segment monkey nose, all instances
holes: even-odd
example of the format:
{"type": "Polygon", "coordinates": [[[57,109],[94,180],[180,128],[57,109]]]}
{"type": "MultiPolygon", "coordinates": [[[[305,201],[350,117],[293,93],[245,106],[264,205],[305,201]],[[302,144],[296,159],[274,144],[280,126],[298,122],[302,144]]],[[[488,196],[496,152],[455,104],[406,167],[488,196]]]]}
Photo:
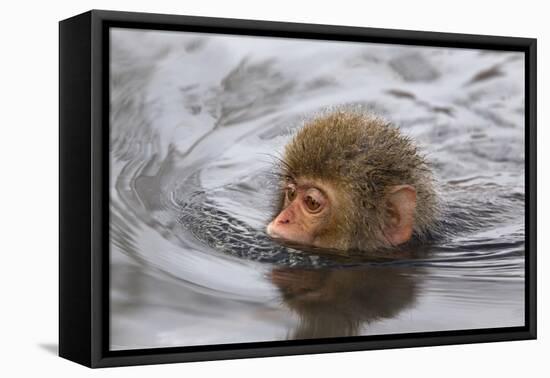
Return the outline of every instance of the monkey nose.
{"type": "Polygon", "coordinates": [[[290,206],[289,208],[285,209],[278,215],[274,221],[275,225],[286,225],[292,223],[293,223],[295,216],[294,217],[294,212],[290,206]]]}

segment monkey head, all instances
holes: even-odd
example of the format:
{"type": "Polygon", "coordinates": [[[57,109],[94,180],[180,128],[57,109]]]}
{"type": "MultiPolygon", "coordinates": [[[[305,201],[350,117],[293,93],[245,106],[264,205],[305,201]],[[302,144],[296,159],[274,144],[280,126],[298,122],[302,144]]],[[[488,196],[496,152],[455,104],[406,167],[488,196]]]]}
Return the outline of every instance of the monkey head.
{"type": "Polygon", "coordinates": [[[341,250],[365,250],[396,246],[409,241],[414,235],[421,237],[429,232],[434,220],[437,207],[431,171],[423,156],[419,154],[411,139],[401,134],[398,129],[378,118],[357,111],[339,110],[315,118],[305,124],[286,147],[280,164],[281,188],[278,199],[276,214],[267,227],[267,232],[270,236],[284,241],[317,247],[341,250]]]}

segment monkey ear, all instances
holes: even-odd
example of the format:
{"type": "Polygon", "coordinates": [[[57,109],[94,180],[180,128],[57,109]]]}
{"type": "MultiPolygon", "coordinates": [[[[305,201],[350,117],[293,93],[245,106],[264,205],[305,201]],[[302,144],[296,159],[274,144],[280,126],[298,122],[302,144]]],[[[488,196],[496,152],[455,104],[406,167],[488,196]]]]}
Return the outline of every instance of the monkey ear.
{"type": "Polygon", "coordinates": [[[407,241],[411,238],[414,225],[414,219],[416,204],[416,191],[414,187],[410,185],[398,185],[391,188],[386,198],[389,216],[384,230],[384,234],[388,241],[393,245],[398,245],[407,241]]]}

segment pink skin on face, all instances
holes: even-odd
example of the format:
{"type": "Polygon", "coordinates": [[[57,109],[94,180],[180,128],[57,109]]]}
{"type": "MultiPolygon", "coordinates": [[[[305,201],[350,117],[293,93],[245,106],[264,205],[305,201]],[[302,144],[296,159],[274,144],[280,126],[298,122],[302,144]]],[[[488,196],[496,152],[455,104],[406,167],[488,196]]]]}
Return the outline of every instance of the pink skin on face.
{"type": "Polygon", "coordinates": [[[272,237],[308,245],[315,245],[315,231],[326,219],[326,213],[329,208],[329,202],[327,196],[318,188],[307,184],[299,186],[293,183],[289,183],[285,189],[285,193],[284,208],[271,223],[267,226],[267,233],[272,237]]]}
{"type": "MultiPolygon", "coordinates": [[[[323,237],[331,223],[332,214],[350,204],[343,197],[345,193],[337,193],[335,189],[331,184],[312,180],[302,179],[298,182],[289,182],[284,189],[285,196],[282,210],[267,227],[266,231],[271,237],[290,242],[317,247],[324,247],[346,249],[337,243],[327,244],[327,240],[323,237]]],[[[416,190],[412,185],[395,185],[388,190],[386,198],[390,216],[381,236],[388,245],[396,246],[406,242],[410,239],[413,231],[416,202],[416,190]]]]}

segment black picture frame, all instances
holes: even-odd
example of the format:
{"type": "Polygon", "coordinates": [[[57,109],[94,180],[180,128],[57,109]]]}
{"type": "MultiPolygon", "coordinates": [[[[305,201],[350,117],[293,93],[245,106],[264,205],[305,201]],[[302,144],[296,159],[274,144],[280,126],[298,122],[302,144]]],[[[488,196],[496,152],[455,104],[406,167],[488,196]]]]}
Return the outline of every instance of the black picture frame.
{"type": "Polygon", "coordinates": [[[536,56],[536,39],[494,36],[444,33],[230,19],[93,10],[59,22],[59,87],[60,167],[59,282],[59,356],[90,367],[100,367],[318,353],[532,339],[536,338],[536,56]],[[108,168],[109,95],[108,90],[109,45],[108,30],[112,26],[120,27],[246,35],[447,47],[455,47],[524,52],[525,56],[525,173],[526,201],[525,326],[521,327],[367,336],[285,341],[113,351],[109,351],[109,291],[108,256],[109,251],[108,228],[109,215],[108,168]]]}

